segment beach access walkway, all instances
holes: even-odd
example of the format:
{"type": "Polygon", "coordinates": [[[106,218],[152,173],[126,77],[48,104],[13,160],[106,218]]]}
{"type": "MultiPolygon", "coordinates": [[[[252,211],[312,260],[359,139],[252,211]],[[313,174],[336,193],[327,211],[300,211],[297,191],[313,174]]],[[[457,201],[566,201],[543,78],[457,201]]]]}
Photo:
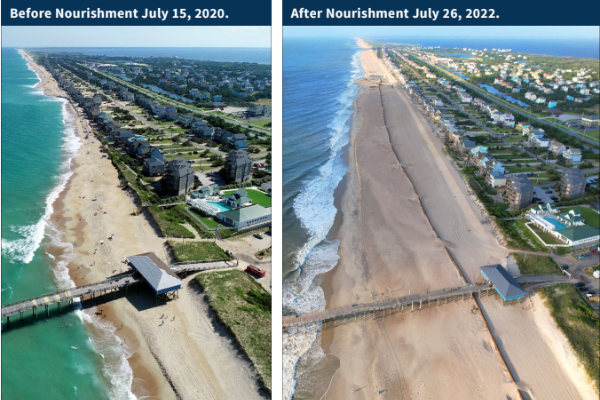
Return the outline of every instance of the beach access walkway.
{"type": "MultiPolygon", "coordinates": [[[[124,289],[127,295],[127,288],[133,285],[144,281],[143,277],[133,271],[111,276],[102,281],[45,294],[31,298],[7,304],[1,307],[1,316],[7,318],[6,328],[10,328],[10,316],[20,313],[20,320],[23,321],[23,313],[31,309],[37,323],[38,315],[37,311],[38,307],[44,306],[47,318],[47,320],[50,316],[49,306],[53,304],[57,304],[60,312],[62,313],[61,305],[65,303],[75,309],[75,302],[83,302],[84,300],[91,299],[124,289]]],[[[220,261],[216,262],[171,264],[169,267],[174,273],[180,276],[198,272],[229,268],[234,268],[236,264],[226,261],[220,261]]]]}

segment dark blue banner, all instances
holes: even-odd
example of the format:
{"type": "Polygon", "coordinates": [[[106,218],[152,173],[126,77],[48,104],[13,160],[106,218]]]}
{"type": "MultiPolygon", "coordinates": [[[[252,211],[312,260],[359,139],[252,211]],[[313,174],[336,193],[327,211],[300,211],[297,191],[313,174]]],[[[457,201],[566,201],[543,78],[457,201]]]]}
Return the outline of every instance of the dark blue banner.
{"type": "Polygon", "coordinates": [[[484,2],[473,0],[427,0],[423,1],[355,0],[283,0],[283,26],[290,26],[418,26],[536,26],[595,26],[599,25],[600,2],[591,1],[580,5],[562,2],[548,3],[517,1],[506,1],[484,2]]]}
{"type": "Polygon", "coordinates": [[[202,1],[172,0],[161,2],[110,0],[97,1],[49,0],[45,1],[3,0],[1,8],[3,26],[137,26],[153,26],[271,26],[271,0],[237,1],[228,1],[206,0],[202,1]]]}

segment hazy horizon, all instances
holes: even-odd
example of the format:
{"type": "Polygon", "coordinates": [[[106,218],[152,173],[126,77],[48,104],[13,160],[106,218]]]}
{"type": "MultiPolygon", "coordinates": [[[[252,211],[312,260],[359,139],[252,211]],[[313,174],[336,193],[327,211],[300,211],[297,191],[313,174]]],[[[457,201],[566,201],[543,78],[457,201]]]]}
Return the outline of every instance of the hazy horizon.
{"type": "Polygon", "coordinates": [[[2,26],[2,47],[33,48],[99,47],[104,48],[135,47],[174,48],[172,47],[191,48],[205,47],[210,48],[271,48],[271,26],[249,26],[245,27],[233,26],[196,26],[184,27],[162,26],[13,26],[2,26]]]}

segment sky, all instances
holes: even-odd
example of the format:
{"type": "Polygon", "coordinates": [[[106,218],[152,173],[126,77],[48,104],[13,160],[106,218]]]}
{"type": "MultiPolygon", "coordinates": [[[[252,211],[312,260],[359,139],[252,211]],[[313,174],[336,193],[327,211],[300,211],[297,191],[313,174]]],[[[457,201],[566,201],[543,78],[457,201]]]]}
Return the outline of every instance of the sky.
{"type": "Polygon", "coordinates": [[[105,27],[87,26],[83,27],[71,26],[10,26],[2,28],[2,47],[9,47],[264,47],[271,47],[271,27],[243,27],[203,26],[185,27],[163,26],[143,26],[129,27],[115,26],[105,27]]]}
{"type": "Polygon", "coordinates": [[[318,26],[320,27],[284,27],[284,37],[366,37],[374,39],[381,37],[385,37],[422,38],[516,38],[529,39],[539,38],[582,39],[600,39],[599,26],[577,26],[571,27],[561,26],[557,27],[543,26],[506,27],[460,26],[447,27],[441,26],[390,26],[344,27],[340,26],[334,27],[318,26]]]}

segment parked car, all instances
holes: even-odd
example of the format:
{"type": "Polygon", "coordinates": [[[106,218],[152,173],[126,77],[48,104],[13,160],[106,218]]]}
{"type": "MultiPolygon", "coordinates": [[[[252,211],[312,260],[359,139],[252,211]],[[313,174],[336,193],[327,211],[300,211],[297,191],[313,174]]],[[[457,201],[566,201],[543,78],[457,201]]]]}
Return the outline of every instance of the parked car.
{"type": "Polygon", "coordinates": [[[574,286],[576,287],[580,287],[585,286],[585,283],[581,282],[577,282],[579,283],[575,283],[574,286]]]}
{"type": "Polygon", "coordinates": [[[566,270],[570,267],[569,266],[565,264],[565,265],[562,266],[562,270],[566,270]]]}
{"type": "Polygon", "coordinates": [[[263,239],[264,238],[264,234],[262,233],[257,233],[253,235],[255,237],[259,239],[263,239]]]}
{"type": "Polygon", "coordinates": [[[559,198],[555,196],[551,196],[550,198],[555,201],[559,201],[559,198]]]}
{"type": "Polygon", "coordinates": [[[554,192],[551,190],[549,190],[544,192],[547,194],[551,194],[554,192]]]}
{"type": "Polygon", "coordinates": [[[263,278],[266,274],[266,271],[252,265],[248,265],[245,271],[259,278],[263,278]]]}

